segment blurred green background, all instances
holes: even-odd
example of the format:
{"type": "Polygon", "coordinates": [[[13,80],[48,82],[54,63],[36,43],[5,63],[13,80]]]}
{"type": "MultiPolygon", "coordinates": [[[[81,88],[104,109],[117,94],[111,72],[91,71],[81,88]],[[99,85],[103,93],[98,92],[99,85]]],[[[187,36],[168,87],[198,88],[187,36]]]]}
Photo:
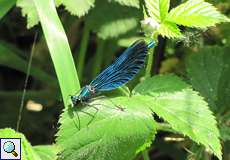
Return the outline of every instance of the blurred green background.
{"type": "MultiPolygon", "coordinates": [[[[62,99],[55,72],[41,27],[37,25],[30,29],[27,29],[27,25],[26,18],[22,17],[20,8],[12,5],[11,9],[0,19],[0,124],[0,128],[10,127],[16,129],[16,126],[27,69],[32,47],[34,45],[34,52],[31,71],[26,89],[25,105],[22,114],[22,119],[20,131],[23,132],[32,145],[47,144],[54,142],[56,132],[58,126],[57,122],[63,107],[62,99]]],[[[106,1],[97,0],[94,8],[91,9],[87,15],[79,18],[68,13],[63,6],[58,7],[58,13],[64,27],[73,55],[80,80],[81,85],[87,84],[103,69],[107,66],[127,47],[137,38],[143,36],[143,34],[139,23],[143,18],[142,10],[134,7],[124,6],[117,3],[109,3],[106,1]]],[[[206,49],[209,47],[217,47],[216,52],[229,53],[230,45],[230,24],[227,23],[218,25],[207,30],[202,30],[180,27],[186,38],[182,40],[170,39],[158,37],[159,42],[154,52],[155,57],[152,68],[152,75],[168,73],[175,73],[189,82],[189,78],[186,71],[187,59],[192,54],[202,54],[213,51],[213,48],[206,49]]],[[[151,159],[166,160],[173,160],[186,159],[187,153],[181,148],[188,142],[177,143],[173,141],[167,141],[164,137],[169,137],[173,135],[163,132],[158,134],[154,146],[150,151],[151,159]]],[[[230,15],[230,3],[226,0],[210,0],[223,14],[230,15]]],[[[229,132],[230,123],[229,104],[228,108],[217,114],[226,124],[225,129],[229,132]],[[228,113],[225,117],[223,113],[228,113]]],[[[230,134],[226,134],[226,140],[223,148],[225,159],[230,159],[230,134]]],[[[131,88],[138,83],[143,72],[127,85],[131,88]]],[[[184,1],[171,0],[171,7],[176,6],[184,1]]],[[[218,109],[213,108],[212,109],[216,114],[218,109]]],[[[215,68],[216,64],[210,64],[215,68]]],[[[228,61],[230,56],[226,56],[228,61]]]]}

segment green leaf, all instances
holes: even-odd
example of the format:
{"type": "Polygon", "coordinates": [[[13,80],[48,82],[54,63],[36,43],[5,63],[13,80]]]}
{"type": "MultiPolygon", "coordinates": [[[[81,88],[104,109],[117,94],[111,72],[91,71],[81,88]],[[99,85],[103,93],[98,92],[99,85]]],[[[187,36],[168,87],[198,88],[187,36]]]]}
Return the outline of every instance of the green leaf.
{"type": "Polygon", "coordinates": [[[230,73],[230,65],[229,67],[230,62],[229,60],[230,58],[228,53],[230,48],[229,47],[225,48],[215,46],[217,47],[206,47],[199,50],[197,54],[194,54],[189,57],[186,63],[187,72],[191,82],[194,88],[200,92],[202,96],[204,96],[210,105],[211,109],[215,112],[219,113],[230,107],[229,106],[230,100],[229,101],[230,91],[229,93],[230,87],[229,77],[230,73]]]}
{"type": "Polygon", "coordinates": [[[191,89],[191,88],[178,78],[172,75],[167,76],[156,76],[152,78],[147,79],[137,86],[134,90],[135,96],[139,98],[140,102],[144,98],[147,103],[145,104],[154,111],[157,115],[161,117],[165,120],[171,125],[173,129],[189,137],[193,140],[199,144],[203,144],[206,148],[210,150],[221,160],[221,147],[219,139],[219,132],[217,128],[215,118],[212,113],[209,109],[207,104],[199,94],[191,89]],[[147,96],[139,96],[141,95],[145,95],[147,96]]]}
{"type": "Polygon", "coordinates": [[[77,159],[98,160],[130,160],[134,158],[137,153],[150,146],[156,132],[155,127],[155,121],[154,121],[150,110],[140,106],[144,105],[138,100],[126,97],[118,97],[115,98],[95,100],[88,106],[77,106],[76,108],[65,110],[60,119],[61,126],[58,132],[57,144],[61,146],[63,150],[60,158],[67,160],[77,159]],[[115,102],[117,106],[114,106],[115,102]]]}
{"type": "Polygon", "coordinates": [[[90,9],[94,7],[95,0],[54,0],[56,1],[56,5],[58,6],[62,4],[63,4],[68,11],[73,15],[77,15],[79,17],[86,15],[90,9]]]}
{"type": "Polygon", "coordinates": [[[151,18],[155,19],[158,22],[163,22],[168,13],[170,2],[170,0],[145,0],[146,7],[149,14],[151,18]]]}
{"type": "Polygon", "coordinates": [[[33,146],[34,151],[40,156],[42,160],[56,160],[57,158],[57,154],[59,151],[58,147],[54,145],[39,145],[37,146],[33,146]]]}
{"type": "Polygon", "coordinates": [[[22,9],[22,15],[25,17],[27,17],[27,27],[28,29],[33,27],[34,26],[39,23],[39,20],[38,15],[36,9],[33,2],[32,4],[31,1],[32,0],[17,0],[17,1],[16,5],[22,9]]]}
{"type": "Polygon", "coordinates": [[[62,94],[63,101],[66,107],[68,106],[68,101],[69,95],[72,95],[77,92],[80,88],[79,82],[74,63],[71,52],[66,35],[57,13],[56,10],[53,0],[33,0],[34,6],[35,6],[38,13],[41,24],[46,40],[55,69],[61,90],[62,94]]]}
{"type": "Polygon", "coordinates": [[[112,2],[114,2],[112,1],[117,2],[122,5],[133,7],[140,8],[140,4],[139,0],[108,0],[112,2]]]}
{"type": "Polygon", "coordinates": [[[0,19],[15,5],[16,1],[17,0],[1,0],[0,3],[0,19]]]}
{"type": "Polygon", "coordinates": [[[155,76],[152,78],[147,78],[144,82],[140,83],[136,86],[132,92],[134,95],[138,93],[141,94],[145,95],[146,94],[154,94],[158,95],[159,93],[170,92],[175,92],[180,91],[189,87],[188,84],[187,84],[178,77],[172,74],[167,74],[169,75],[163,75],[155,76]]]}
{"type": "Polygon", "coordinates": [[[12,129],[8,128],[4,128],[6,129],[0,129],[0,137],[3,138],[21,138],[21,159],[32,160],[41,160],[40,158],[33,149],[29,142],[28,142],[23,134],[17,132],[12,129]]]}
{"type": "Polygon", "coordinates": [[[159,34],[160,34],[164,37],[173,38],[182,38],[183,36],[180,31],[180,30],[176,24],[166,21],[162,23],[161,24],[158,30],[159,34]]]}
{"type": "Polygon", "coordinates": [[[202,0],[188,0],[187,2],[182,4],[177,7],[172,9],[169,13],[166,19],[177,24],[192,27],[206,28],[212,26],[213,26],[218,23],[225,22],[229,22],[230,20],[224,15],[219,12],[212,4],[205,2],[202,0]]]}
{"type": "Polygon", "coordinates": [[[105,39],[116,37],[117,37],[135,29],[136,29],[141,18],[141,11],[136,8],[132,7],[130,7],[122,6],[116,3],[108,3],[108,2],[104,0],[99,0],[101,1],[96,1],[96,8],[92,9],[88,16],[86,20],[86,25],[94,31],[95,31],[100,38],[105,39]]]}

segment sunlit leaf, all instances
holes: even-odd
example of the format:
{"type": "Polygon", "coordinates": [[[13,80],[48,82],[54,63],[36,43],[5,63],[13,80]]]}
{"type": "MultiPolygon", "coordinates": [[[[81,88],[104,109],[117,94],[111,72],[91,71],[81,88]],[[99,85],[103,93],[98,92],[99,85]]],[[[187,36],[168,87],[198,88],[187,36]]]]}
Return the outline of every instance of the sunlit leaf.
{"type": "Polygon", "coordinates": [[[229,22],[230,20],[226,16],[222,14],[211,4],[207,2],[204,2],[204,0],[188,0],[188,1],[172,9],[169,13],[166,19],[177,24],[192,27],[206,28],[212,26],[213,26],[218,23],[225,22],[229,22]]]}
{"type": "Polygon", "coordinates": [[[165,120],[171,125],[173,129],[191,138],[191,139],[199,144],[203,144],[206,148],[213,152],[221,160],[221,147],[219,139],[219,131],[218,131],[215,118],[210,110],[209,111],[208,105],[198,93],[194,91],[187,85],[177,77],[170,75],[165,76],[156,76],[152,78],[147,79],[138,85],[134,90],[134,94],[138,97],[140,97],[140,101],[144,99],[139,95],[147,95],[143,98],[148,102],[144,104],[153,110],[157,115],[161,117],[165,120]]]}

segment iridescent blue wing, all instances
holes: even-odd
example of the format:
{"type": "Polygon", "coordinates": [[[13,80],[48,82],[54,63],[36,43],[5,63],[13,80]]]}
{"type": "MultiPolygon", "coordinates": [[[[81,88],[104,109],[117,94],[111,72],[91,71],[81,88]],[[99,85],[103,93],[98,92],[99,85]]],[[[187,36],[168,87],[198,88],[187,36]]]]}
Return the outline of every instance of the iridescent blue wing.
{"type": "Polygon", "coordinates": [[[127,48],[121,56],[117,58],[113,64],[112,64],[98,75],[90,84],[91,86],[95,88],[95,91],[107,91],[115,89],[132,79],[143,66],[144,64],[149,46],[142,40],[138,40],[128,48],[127,48]]]}

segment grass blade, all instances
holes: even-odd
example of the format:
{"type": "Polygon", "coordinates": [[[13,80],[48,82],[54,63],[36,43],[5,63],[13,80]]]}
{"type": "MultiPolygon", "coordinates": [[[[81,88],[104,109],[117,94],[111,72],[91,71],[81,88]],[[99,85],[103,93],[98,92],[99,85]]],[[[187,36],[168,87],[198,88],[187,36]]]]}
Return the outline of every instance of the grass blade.
{"type": "Polygon", "coordinates": [[[67,102],[69,95],[73,95],[76,91],[80,89],[80,86],[77,74],[72,56],[71,52],[65,32],[58,16],[55,6],[54,2],[51,0],[33,0],[34,3],[39,16],[39,17],[42,27],[47,43],[50,53],[56,72],[59,83],[61,89],[63,100],[66,108],[68,104],[67,102]]]}

